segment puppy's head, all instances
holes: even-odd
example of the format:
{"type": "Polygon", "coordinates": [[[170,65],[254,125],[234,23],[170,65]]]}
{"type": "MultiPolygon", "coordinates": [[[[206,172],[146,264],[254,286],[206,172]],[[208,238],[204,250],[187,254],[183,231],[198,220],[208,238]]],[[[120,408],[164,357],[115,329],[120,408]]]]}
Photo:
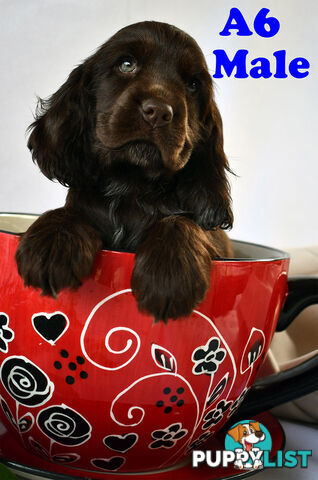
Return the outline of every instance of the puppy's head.
{"type": "Polygon", "coordinates": [[[259,422],[252,422],[244,424],[239,424],[235,427],[228,431],[228,434],[237,442],[243,445],[243,446],[247,451],[251,450],[254,444],[262,441],[265,439],[265,435],[260,428],[259,422]]]}
{"type": "Polygon", "coordinates": [[[202,137],[212,93],[212,84],[202,52],[192,38],[180,30],[170,25],[154,22],[144,22],[122,29],[104,45],[98,54],[101,80],[97,92],[97,103],[96,107],[97,119],[97,137],[105,148],[112,151],[121,151],[122,155],[138,165],[153,171],[164,169],[175,172],[183,168],[188,161],[194,148],[202,137]]]}
{"type": "Polygon", "coordinates": [[[203,182],[211,181],[209,188],[213,192],[213,201],[218,203],[219,212],[215,214],[215,224],[229,226],[232,221],[229,190],[225,174],[228,165],[223,150],[222,126],[221,119],[213,98],[212,82],[202,52],[195,41],[187,34],[173,26],[157,22],[141,22],[124,28],[118,32],[93,55],[73,71],[66,82],[47,102],[43,103],[35,121],[32,125],[28,146],[44,174],[51,179],[55,178],[64,185],[77,186],[96,181],[103,170],[113,165],[132,164],[140,168],[145,175],[155,178],[161,175],[172,176],[183,170],[191,163],[192,174],[201,169],[203,182]]]}

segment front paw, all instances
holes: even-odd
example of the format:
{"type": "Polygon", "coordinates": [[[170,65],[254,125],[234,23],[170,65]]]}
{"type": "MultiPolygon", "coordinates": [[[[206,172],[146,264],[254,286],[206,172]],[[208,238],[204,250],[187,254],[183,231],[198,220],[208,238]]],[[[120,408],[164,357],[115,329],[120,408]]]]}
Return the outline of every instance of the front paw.
{"type": "Polygon", "coordinates": [[[209,285],[211,262],[211,254],[203,232],[194,223],[195,229],[192,224],[191,232],[184,232],[183,228],[173,227],[169,238],[163,239],[160,230],[154,235],[148,237],[136,254],[134,268],[131,281],[132,290],[137,302],[138,308],[154,317],[155,321],[173,319],[191,315],[192,311],[204,298],[209,285]]]}
{"type": "Polygon", "coordinates": [[[95,255],[100,246],[100,242],[91,228],[86,228],[81,225],[63,222],[59,215],[55,214],[57,210],[42,215],[22,236],[16,252],[16,260],[19,274],[24,281],[24,285],[41,289],[43,295],[48,295],[56,298],[58,292],[65,288],[75,289],[79,287],[83,278],[89,275],[93,268],[95,255]]]}

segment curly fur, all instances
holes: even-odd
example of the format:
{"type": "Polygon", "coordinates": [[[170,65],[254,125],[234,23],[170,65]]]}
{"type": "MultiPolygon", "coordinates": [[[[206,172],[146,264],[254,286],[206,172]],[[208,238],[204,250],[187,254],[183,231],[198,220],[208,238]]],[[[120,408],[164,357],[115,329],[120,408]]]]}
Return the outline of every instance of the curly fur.
{"type": "Polygon", "coordinates": [[[157,22],[143,22],[123,28],[85,61],[73,70],[65,83],[47,101],[40,101],[28,142],[34,160],[49,179],[55,179],[69,188],[65,207],[45,213],[22,236],[16,255],[18,269],[26,285],[41,288],[44,294],[56,296],[65,287],[76,288],[92,270],[96,253],[102,247],[137,252],[131,285],[139,307],[158,319],[176,318],[190,313],[204,297],[208,287],[211,258],[231,255],[231,245],[223,230],[231,227],[233,220],[229,185],[227,175],[230,170],[223,149],[222,121],[213,97],[213,86],[202,51],[190,36],[173,26],[157,22]],[[161,125],[151,123],[145,109],[146,102],[153,102],[156,116],[161,108],[174,112],[170,120],[162,115],[161,125]],[[135,60],[137,66],[135,72],[123,73],[119,67],[125,58],[135,60]]]}

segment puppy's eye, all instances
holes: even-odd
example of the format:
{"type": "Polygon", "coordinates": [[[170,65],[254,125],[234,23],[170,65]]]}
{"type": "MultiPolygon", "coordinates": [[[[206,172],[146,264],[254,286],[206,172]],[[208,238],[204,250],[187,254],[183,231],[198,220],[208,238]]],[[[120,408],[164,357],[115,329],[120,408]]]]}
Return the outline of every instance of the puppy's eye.
{"type": "Polygon", "coordinates": [[[250,428],[251,433],[255,433],[255,430],[252,428],[250,428]]]}
{"type": "Polygon", "coordinates": [[[196,79],[191,79],[188,83],[187,81],[186,87],[189,93],[193,94],[197,92],[199,88],[200,84],[198,80],[196,79]]]}
{"type": "Polygon", "coordinates": [[[133,73],[136,71],[137,67],[137,61],[132,57],[128,57],[123,59],[122,59],[118,67],[121,73],[133,73]]]}
{"type": "Polygon", "coordinates": [[[245,436],[248,434],[247,430],[244,430],[243,433],[244,437],[245,436]]]}

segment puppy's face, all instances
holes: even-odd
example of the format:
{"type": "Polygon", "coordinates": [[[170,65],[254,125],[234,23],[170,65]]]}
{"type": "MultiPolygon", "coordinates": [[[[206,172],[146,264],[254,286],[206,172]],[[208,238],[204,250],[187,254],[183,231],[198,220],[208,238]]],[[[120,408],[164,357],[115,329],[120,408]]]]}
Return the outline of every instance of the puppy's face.
{"type": "Polygon", "coordinates": [[[175,172],[183,168],[188,161],[193,150],[200,140],[203,132],[212,97],[212,82],[202,52],[194,40],[182,31],[169,25],[153,22],[144,22],[121,29],[97,53],[97,75],[98,81],[96,85],[96,134],[100,149],[108,152],[106,158],[127,160],[153,172],[165,170],[175,172]]]}
{"type": "Polygon", "coordinates": [[[259,422],[251,422],[244,424],[240,424],[235,427],[228,432],[232,437],[235,441],[241,443],[247,451],[251,450],[254,444],[262,441],[265,439],[265,435],[260,428],[259,422]]]}
{"type": "MultiPolygon", "coordinates": [[[[162,177],[158,183],[158,190],[153,189],[156,197],[146,200],[150,202],[169,201],[165,197],[157,198],[161,191],[174,188],[175,195],[169,195],[170,209],[163,208],[166,214],[177,211],[188,212],[197,223],[205,229],[218,227],[229,228],[232,224],[230,189],[226,174],[229,169],[228,162],[223,149],[223,133],[221,116],[213,99],[212,82],[201,50],[190,36],[173,26],[157,22],[142,22],[123,28],[103,45],[94,54],[73,70],[64,84],[47,101],[40,101],[35,120],[29,128],[30,134],[28,145],[34,160],[49,179],[56,179],[62,184],[78,190],[103,192],[109,187],[112,194],[126,195],[128,184],[140,196],[139,186],[143,189],[145,176],[152,181],[162,177]],[[169,182],[176,173],[176,181],[169,182]]],[[[154,185],[148,184],[150,191],[154,185]]]]}

